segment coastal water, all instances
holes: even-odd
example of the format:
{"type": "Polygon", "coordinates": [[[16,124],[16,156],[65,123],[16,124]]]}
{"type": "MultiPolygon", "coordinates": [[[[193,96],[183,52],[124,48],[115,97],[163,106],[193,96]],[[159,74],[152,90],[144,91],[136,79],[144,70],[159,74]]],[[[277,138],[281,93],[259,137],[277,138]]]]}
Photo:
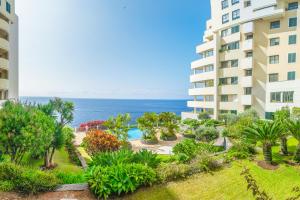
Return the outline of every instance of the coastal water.
{"type": "MultiPolygon", "coordinates": [[[[63,100],[71,101],[75,104],[74,120],[71,126],[76,127],[81,123],[93,120],[106,120],[111,116],[115,116],[120,113],[129,113],[132,118],[132,124],[134,124],[137,118],[141,116],[145,112],[154,112],[158,113],[163,112],[173,112],[180,116],[181,112],[189,110],[186,105],[187,100],[127,100],[105,99],[72,99],[68,98],[63,100]]],[[[50,98],[42,97],[23,97],[20,99],[24,102],[46,103],[48,102],[50,98]]]]}

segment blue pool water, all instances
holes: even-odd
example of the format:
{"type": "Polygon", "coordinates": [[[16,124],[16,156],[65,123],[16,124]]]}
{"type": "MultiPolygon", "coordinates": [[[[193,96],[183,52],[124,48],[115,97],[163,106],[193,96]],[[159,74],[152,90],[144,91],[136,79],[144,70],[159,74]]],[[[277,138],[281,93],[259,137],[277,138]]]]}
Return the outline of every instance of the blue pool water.
{"type": "Polygon", "coordinates": [[[143,134],[143,133],[140,129],[136,128],[134,128],[128,131],[129,139],[130,140],[136,140],[141,138],[143,134]]]}

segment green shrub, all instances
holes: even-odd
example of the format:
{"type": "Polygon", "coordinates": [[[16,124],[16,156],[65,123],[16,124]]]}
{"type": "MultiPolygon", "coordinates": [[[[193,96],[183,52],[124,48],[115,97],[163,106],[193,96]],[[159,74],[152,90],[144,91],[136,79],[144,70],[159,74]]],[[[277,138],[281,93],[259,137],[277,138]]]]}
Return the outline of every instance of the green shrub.
{"type": "Polygon", "coordinates": [[[165,182],[173,181],[176,180],[184,178],[190,175],[191,171],[190,167],[186,164],[170,163],[162,163],[156,170],[157,176],[159,181],[164,183],[165,182]]]}
{"type": "Polygon", "coordinates": [[[220,168],[221,168],[221,164],[215,159],[210,155],[206,153],[202,152],[204,153],[199,154],[192,162],[192,166],[196,173],[197,172],[209,172],[214,171],[220,168]]]}
{"type": "Polygon", "coordinates": [[[202,125],[204,125],[206,127],[214,127],[218,126],[222,124],[220,121],[213,119],[209,119],[205,120],[202,120],[202,125]]]}
{"type": "Polygon", "coordinates": [[[48,191],[52,190],[57,186],[59,182],[55,175],[44,172],[38,170],[30,169],[12,164],[10,163],[3,163],[1,164],[0,165],[0,179],[2,182],[2,186],[8,186],[5,188],[9,188],[14,191],[20,192],[26,194],[36,194],[40,192],[48,191]]]}
{"type": "Polygon", "coordinates": [[[210,117],[209,113],[204,111],[204,112],[199,113],[198,115],[198,119],[201,120],[205,120],[210,119],[210,117]]]}
{"type": "Polygon", "coordinates": [[[230,160],[235,159],[244,159],[248,158],[253,155],[256,154],[255,146],[244,142],[235,142],[231,148],[229,150],[226,155],[226,159],[230,160]]]}
{"type": "Polygon", "coordinates": [[[12,181],[0,181],[0,191],[3,192],[9,192],[13,190],[14,188],[14,183],[13,185],[12,181]]]}
{"type": "Polygon", "coordinates": [[[238,120],[238,116],[236,114],[228,113],[223,113],[225,114],[220,114],[219,116],[219,120],[220,120],[225,123],[225,125],[233,124],[234,123],[238,120]]]}
{"type": "Polygon", "coordinates": [[[194,139],[195,138],[195,134],[193,130],[189,129],[185,131],[184,131],[183,135],[185,138],[189,138],[194,139]]]}
{"type": "Polygon", "coordinates": [[[218,138],[219,134],[216,128],[212,127],[201,127],[196,130],[196,139],[201,141],[210,142],[218,138]]]}
{"type": "Polygon", "coordinates": [[[177,158],[180,162],[187,162],[191,160],[191,159],[195,157],[199,149],[198,145],[196,141],[191,139],[184,139],[184,140],[177,144],[173,147],[173,152],[177,158]]]}
{"type": "Polygon", "coordinates": [[[156,181],[156,174],[154,170],[147,166],[140,164],[118,164],[120,165],[109,166],[111,167],[94,166],[90,168],[86,175],[87,180],[91,190],[98,198],[102,198],[106,199],[112,195],[118,195],[125,194],[130,192],[134,192],[138,187],[145,185],[150,185],[156,181]]]}
{"type": "Polygon", "coordinates": [[[134,152],[130,150],[126,149],[121,149],[121,150],[113,152],[105,152],[99,153],[92,157],[92,160],[90,164],[92,166],[112,166],[120,164],[124,164],[133,162],[134,158],[134,152]]]}
{"type": "Polygon", "coordinates": [[[146,150],[142,150],[134,154],[134,158],[133,161],[134,163],[138,163],[146,165],[152,168],[156,168],[159,164],[160,163],[160,159],[158,159],[157,154],[152,153],[151,151],[146,150]]]}
{"type": "Polygon", "coordinates": [[[54,172],[55,175],[59,180],[61,184],[74,184],[85,183],[86,181],[85,177],[83,173],[79,173],[75,174],[77,173],[67,172],[58,171],[54,172]]]}

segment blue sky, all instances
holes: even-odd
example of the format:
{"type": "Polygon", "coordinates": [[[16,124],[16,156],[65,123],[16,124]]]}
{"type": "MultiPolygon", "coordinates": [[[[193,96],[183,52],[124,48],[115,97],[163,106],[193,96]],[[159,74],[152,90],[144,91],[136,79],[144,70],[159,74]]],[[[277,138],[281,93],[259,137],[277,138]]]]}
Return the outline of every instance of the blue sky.
{"type": "Polygon", "coordinates": [[[173,99],[187,98],[189,84],[190,62],[198,58],[195,52],[195,45],[201,43],[206,20],[210,17],[210,9],[209,0],[84,0],[16,0],[16,11],[19,16],[20,26],[20,92],[22,96],[51,96],[89,98],[173,99]]]}

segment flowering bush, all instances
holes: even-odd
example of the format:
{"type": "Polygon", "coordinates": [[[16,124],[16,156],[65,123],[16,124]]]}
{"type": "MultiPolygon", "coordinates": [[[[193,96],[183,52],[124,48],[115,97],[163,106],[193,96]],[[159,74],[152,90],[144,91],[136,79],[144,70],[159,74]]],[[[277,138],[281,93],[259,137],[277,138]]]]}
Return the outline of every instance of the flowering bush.
{"type": "Polygon", "coordinates": [[[100,130],[92,130],[90,131],[89,131],[83,141],[85,147],[88,152],[92,155],[96,154],[100,152],[114,151],[119,149],[121,144],[118,140],[116,136],[112,135],[100,130]]]}
{"type": "Polygon", "coordinates": [[[96,121],[91,121],[84,123],[80,124],[80,125],[78,129],[78,131],[83,132],[87,130],[89,131],[90,130],[94,129],[99,130],[100,128],[100,130],[104,129],[104,125],[105,121],[99,120],[94,120],[96,121]]]}

